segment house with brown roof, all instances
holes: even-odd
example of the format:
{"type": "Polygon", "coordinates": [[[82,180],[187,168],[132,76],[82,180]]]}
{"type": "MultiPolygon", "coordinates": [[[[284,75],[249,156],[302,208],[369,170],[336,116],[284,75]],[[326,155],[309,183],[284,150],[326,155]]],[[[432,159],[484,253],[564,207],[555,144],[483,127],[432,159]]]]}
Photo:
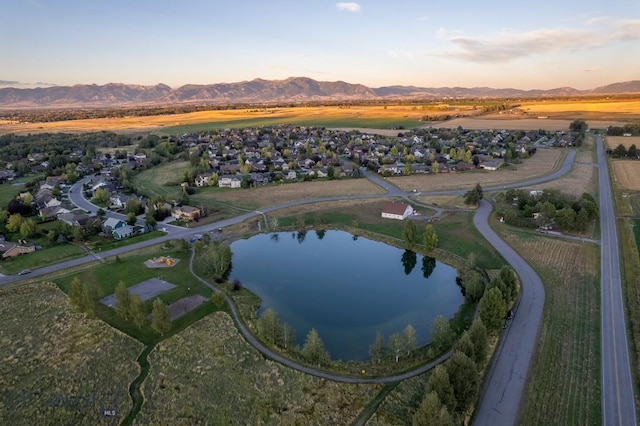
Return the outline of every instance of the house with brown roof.
{"type": "Polygon", "coordinates": [[[3,258],[15,257],[21,254],[29,253],[34,252],[36,248],[35,244],[21,244],[10,242],[4,241],[0,241],[0,252],[3,258]]]}
{"type": "Polygon", "coordinates": [[[386,218],[399,220],[403,220],[414,213],[414,209],[410,205],[400,202],[387,202],[384,206],[381,214],[382,218],[386,218]]]}
{"type": "Polygon", "coordinates": [[[173,209],[171,215],[178,220],[185,222],[188,222],[199,219],[201,213],[199,209],[195,207],[191,206],[181,206],[173,209]]]}

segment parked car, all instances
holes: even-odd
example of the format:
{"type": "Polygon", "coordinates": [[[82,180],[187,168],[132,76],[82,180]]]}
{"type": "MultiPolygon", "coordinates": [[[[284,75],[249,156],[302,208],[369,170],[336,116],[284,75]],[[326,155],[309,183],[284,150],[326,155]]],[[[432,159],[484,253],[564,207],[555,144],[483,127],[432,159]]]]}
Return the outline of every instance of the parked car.
{"type": "Polygon", "coordinates": [[[21,271],[17,274],[21,276],[24,275],[31,273],[31,270],[27,269],[21,271]]]}

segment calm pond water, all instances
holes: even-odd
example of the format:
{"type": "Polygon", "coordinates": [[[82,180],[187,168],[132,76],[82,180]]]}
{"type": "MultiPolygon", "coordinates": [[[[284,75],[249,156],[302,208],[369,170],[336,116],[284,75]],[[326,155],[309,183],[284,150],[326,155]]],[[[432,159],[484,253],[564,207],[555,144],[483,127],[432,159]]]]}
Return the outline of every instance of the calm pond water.
{"type": "Polygon", "coordinates": [[[271,307],[282,321],[294,327],[297,342],[301,347],[310,328],[317,329],[332,359],[353,360],[369,360],[368,348],[375,338],[376,330],[380,330],[387,340],[392,333],[402,332],[409,323],[415,328],[418,345],[425,345],[430,339],[430,326],[438,314],[451,319],[465,299],[455,281],[457,271],[448,265],[408,251],[341,231],[309,231],[262,234],[232,243],[233,265],[230,279],[239,279],[244,287],[249,289],[263,299],[258,315],[271,307]]]}

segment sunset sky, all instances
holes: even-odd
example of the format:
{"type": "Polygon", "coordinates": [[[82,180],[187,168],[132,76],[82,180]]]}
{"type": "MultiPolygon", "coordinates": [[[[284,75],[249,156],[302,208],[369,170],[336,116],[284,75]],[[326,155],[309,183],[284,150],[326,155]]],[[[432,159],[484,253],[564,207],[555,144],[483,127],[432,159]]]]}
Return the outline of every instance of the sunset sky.
{"type": "Polygon", "coordinates": [[[375,87],[391,85],[413,85],[422,87],[477,86],[550,89],[565,86],[587,89],[615,82],[640,79],[640,0],[563,0],[530,2],[493,0],[362,0],[354,2],[315,0],[3,0],[0,17],[0,87],[26,87],[116,82],[146,85],[164,83],[174,87],[189,83],[204,84],[304,76],[323,81],[343,81],[375,87]]]}

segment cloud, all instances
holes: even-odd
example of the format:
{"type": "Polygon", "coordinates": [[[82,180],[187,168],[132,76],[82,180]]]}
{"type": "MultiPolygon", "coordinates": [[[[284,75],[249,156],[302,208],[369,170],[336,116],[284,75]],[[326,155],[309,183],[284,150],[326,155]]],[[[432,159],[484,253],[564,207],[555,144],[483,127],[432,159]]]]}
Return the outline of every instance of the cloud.
{"type": "Polygon", "coordinates": [[[352,12],[355,13],[360,12],[361,8],[361,7],[358,3],[352,2],[339,2],[341,3],[336,3],[336,6],[337,10],[342,11],[352,12]]]}
{"type": "Polygon", "coordinates": [[[600,70],[601,67],[599,66],[592,66],[594,67],[589,67],[584,69],[583,71],[588,72],[594,72],[600,70]]]}
{"type": "Polygon", "coordinates": [[[633,40],[640,39],[640,20],[612,21],[610,25],[594,29],[566,28],[542,29],[521,33],[517,33],[510,30],[504,30],[488,38],[458,36],[450,33],[444,28],[438,29],[437,38],[446,39],[455,46],[455,49],[432,52],[433,55],[458,59],[471,62],[486,63],[505,62],[538,54],[543,54],[590,49],[601,47],[619,41],[633,40]]]}

